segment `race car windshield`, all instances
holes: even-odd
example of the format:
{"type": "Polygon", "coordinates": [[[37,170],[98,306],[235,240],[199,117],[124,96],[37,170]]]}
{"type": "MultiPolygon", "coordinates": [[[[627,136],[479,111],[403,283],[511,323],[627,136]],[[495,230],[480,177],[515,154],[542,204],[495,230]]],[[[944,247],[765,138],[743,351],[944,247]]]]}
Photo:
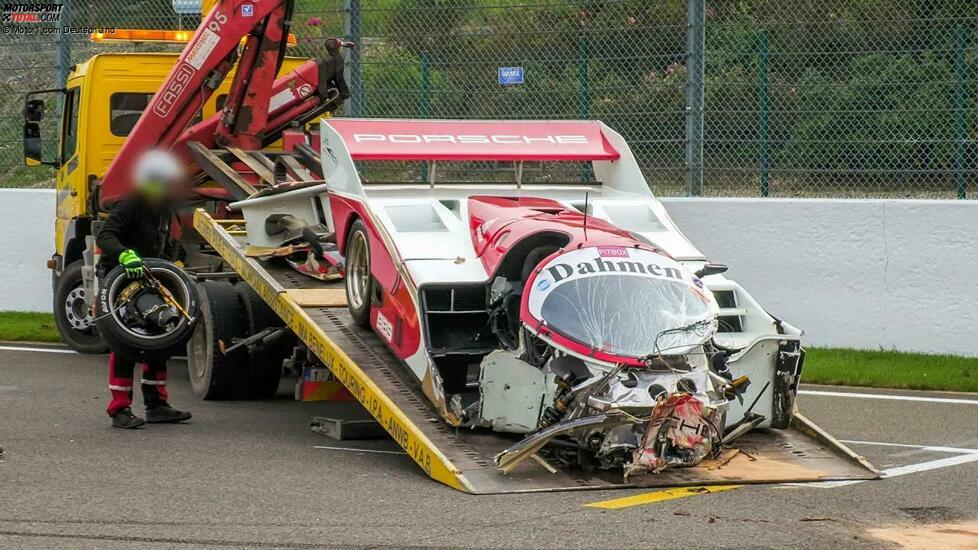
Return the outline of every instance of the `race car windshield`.
{"type": "Polygon", "coordinates": [[[687,284],[666,279],[620,274],[603,274],[567,281],[552,289],[541,305],[540,316],[550,328],[573,340],[592,348],[616,355],[630,357],[641,357],[651,354],[685,353],[691,347],[703,342],[712,325],[713,312],[704,296],[696,292],[687,284]]]}

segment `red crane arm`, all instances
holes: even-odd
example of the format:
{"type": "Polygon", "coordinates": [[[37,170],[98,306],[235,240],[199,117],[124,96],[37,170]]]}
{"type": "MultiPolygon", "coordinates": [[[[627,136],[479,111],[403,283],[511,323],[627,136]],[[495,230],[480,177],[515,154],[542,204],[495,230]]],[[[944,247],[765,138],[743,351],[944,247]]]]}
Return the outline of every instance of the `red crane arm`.
{"type": "Polygon", "coordinates": [[[123,197],[131,187],[130,174],[135,160],[141,153],[154,148],[171,149],[188,159],[185,146],[188,141],[199,141],[207,147],[234,145],[243,149],[258,149],[275,139],[278,133],[292,121],[305,122],[337,104],[348,95],[342,74],[343,64],[338,48],[344,44],[337,40],[326,41],[328,56],[306,62],[290,74],[275,80],[284,55],[284,47],[294,0],[219,0],[201,24],[181,54],[159,91],[155,94],[101,180],[98,192],[98,205],[102,208],[123,197]],[[188,124],[226,77],[237,60],[237,69],[223,110],[189,128],[188,124]]]}

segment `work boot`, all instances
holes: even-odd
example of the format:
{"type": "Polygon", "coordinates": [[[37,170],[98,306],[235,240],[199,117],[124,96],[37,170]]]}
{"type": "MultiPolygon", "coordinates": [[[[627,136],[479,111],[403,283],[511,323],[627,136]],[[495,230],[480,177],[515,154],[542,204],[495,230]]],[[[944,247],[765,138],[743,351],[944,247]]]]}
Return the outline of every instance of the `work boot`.
{"type": "Polygon", "coordinates": [[[133,414],[129,407],[118,410],[112,417],[112,427],[126,429],[133,429],[142,427],[145,423],[143,419],[133,414]]]}
{"type": "Polygon", "coordinates": [[[146,412],[146,421],[149,423],[176,423],[188,420],[192,417],[191,412],[180,411],[173,408],[165,401],[160,404],[152,407],[147,407],[146,412]]]}

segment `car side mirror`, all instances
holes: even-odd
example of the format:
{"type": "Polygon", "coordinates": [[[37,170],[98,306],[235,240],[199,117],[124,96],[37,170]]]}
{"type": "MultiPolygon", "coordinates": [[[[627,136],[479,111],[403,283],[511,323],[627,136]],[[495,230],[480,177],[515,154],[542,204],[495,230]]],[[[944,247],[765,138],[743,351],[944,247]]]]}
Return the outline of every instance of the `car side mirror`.
{"type": "Polygon", "coordinates": [[[728,270],[728,266],[723,264],[709,263],[705,263],[703,267],[696,271],[694,274],[696,277],[701,278],[706,276],[724,273],[728,270]]]}

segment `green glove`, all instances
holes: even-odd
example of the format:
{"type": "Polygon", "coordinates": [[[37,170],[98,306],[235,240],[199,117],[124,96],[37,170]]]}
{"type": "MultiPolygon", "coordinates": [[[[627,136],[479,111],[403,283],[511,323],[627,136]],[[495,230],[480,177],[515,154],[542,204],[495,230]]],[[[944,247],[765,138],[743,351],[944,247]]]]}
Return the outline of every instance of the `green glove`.
{"type": "Polygon", "coordinates": [[[119,254],[119,263],[125,268],[127,275],[130,279],[135,279],[143,277],[143,261],[133,249],[128,249],[119,254]]]}

